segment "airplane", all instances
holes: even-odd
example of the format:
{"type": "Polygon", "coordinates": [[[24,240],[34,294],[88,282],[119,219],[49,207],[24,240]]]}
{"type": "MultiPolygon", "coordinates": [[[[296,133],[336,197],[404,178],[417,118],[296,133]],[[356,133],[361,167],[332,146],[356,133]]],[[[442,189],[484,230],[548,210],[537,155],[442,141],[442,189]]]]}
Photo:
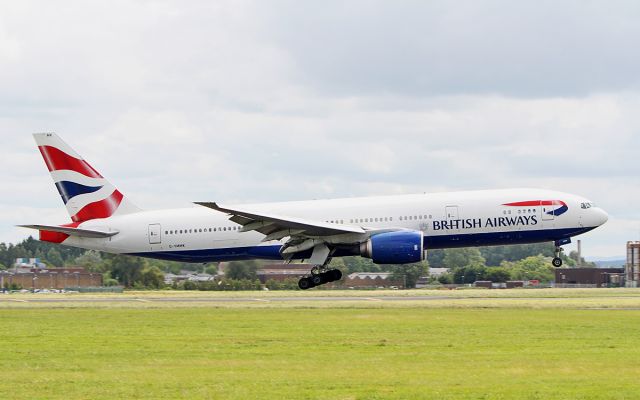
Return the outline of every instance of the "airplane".
{"type": "Polygon", "coordinates": [[[197,207],[162,210],[143,210],[135,205],[55,133],[36,133],[34,139],[71,218],[71,222],[59,225],[32,224],[19,226],[39,230],[39,240],[111,253],[185,262],[202,263],[256,259],[288,261],[303,260],[312,265],[311,272],[298,281],[299,289],[307,289],[341,279],[342,272],[329,266],[332,257],[355,256],[368,257],[376,264],[402,264],[419,262],[425,259],[425,250],[432,249],[552,242],[557,246],[552,263],[556,268],[562,265],[561,246],[571,242],[571,237],[593,230],[608,221],[607,213],[588,199],[568,193],[538,189],[511,189],[451,192],[236,205],[228,205],[210,201],[196,202],[197,207]]]}

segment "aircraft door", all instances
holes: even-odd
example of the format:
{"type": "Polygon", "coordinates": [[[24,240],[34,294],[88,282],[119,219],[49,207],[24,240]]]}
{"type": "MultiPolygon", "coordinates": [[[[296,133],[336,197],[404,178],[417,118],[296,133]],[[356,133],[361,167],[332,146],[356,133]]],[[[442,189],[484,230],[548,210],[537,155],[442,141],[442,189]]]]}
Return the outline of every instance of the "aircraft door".
{"type": "Polygon", "coordinates": [[[161,242],[161,225],[159,224],[150,224],[148,228],[148,232],[149,244],[160,244],[161,242]]]}
{"type": "Polygon", "coordinates": [[[541,218],[541,224],[543,229],[553,229],[555,226],[555,216],[553,212],[554,206],[547,202],[541,201],[539,208],[540,208],[541,218]]]}
{"type": "Polygon", "coordinates": [[[545,221],[554,221],[555,219],[555,215],[553,211],[554,209],[554,205],[550,204],[544,204],[544,202],[541,202],[540,209],[541,207],[542,220],[545,221]]]}
{"type": "Polygon", "coordinates": [[[449,222],[450,221],[459,219],[459,213],[458,206],[446,206],[445,211],[446,216],[446,220],[449,222]]]}
{"type": "Polygon", "coordinates": [[[450,244],[453,245],[457,243],[460,239],[457,234],[461,232],[458,226],[459,222],[453,222],[459,219],[459,206],[445,206],[445,214],[446,220],[449,226],[447,232],[449,235],[450,244]]]}

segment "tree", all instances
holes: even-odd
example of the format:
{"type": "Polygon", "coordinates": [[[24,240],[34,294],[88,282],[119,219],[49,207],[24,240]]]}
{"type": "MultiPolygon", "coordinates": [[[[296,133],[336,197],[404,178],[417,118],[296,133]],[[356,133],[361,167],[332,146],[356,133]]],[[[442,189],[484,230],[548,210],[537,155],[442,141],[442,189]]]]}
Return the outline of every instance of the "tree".
{"type": "Polygon", "coordinates": [[[78,266],[85,267],[88,271],[93,272],[98,272],[102,271],[103,265],[103,261],[100,252],[93,250],[89,250],[80,256],[75,258],[73,262],[78,266]]]}
{"type": "Polygon", "coordinates": [[[479,264],[474,265],[469,265],[464,267],[460,267],[453,270],[453,277],[454,283],[459,284],[465,284],[472,283],[478,280],[483,280],[485,272],[486,266],[479,264]]]}
{"type": "Polygon", "coordinates": [[[511,276],[510,272],[507,268],[503,267],[487,267],[484,273],[483,280],[488,280],[494,282],[505,282],[510,280],[511,276]]]}
{"type": "Polygon", "coordinates": [[[555,275],[553,267],[549,261],[549,259],[542,256],[533,256],[513,263],[506,262],[502,264],[509,269],[512,279],[519,280],[530,280],[534,279],[546,282],[552,281],[555,275]]]}
{"type": "Polygon", "coordinates": [[[164,275],[162,271],[158,267],[152,266],[151,267],[147,266],[141,271],[140,276],[140,283],[144,286],[148,288],[153,288],[157,289],[164,286],[164,275]]]}
{"type": "MultiPolygon", "coordinates": [[[[383,266],[373,263],[370,259],[358,256],[353,256],[349,257],[342,257],[341,260],[345,267],[342,271],[344,275],[347,275],[356,272],[379,272],[383,271],[383,266]]],[[[332,259],[332,266],[333,264],[336,259],[332,259]]]]}
{"type": "Polygon", "coordinates": [[[46,260],[51,264],[56,267],[63,267],[64,263],[64,262],[60,253],[57,249],[53,248],[51,248],[46,254],[46,260]]]}
{"type": "Polygon", "coordinates": [[[225,278],[231,280],[255,280],[257,276],[258,263],[254,260],[250,260],[248,261],[234,261],[229,263],[227,268],[225,272],[225,278]]]}
{"type": "Polygon", "coordinates": [[[447,249],[446,248],[444,258],[444,264],[446,268],[454,269],[469,266],[484,266],[485,260],[478,249],[474,247],[469,248],[447,249]]]}
{"type": "Polygon", "coordinates": [[[210,264],[205,267],[204,272],[211,275],[216,275],[218,271],[218,269],[216,265],[210,264]]]}
{"type": "Polygon", "coordinates": [[[445,266],[444,261],[445,251],[441,249],[437,249],[433,250],[428,250],[427,253],[427,260],[428,262],[430,267],[438,268],[442,268],[445,266]]]}
{"type": "Polygon", "coordinates": [[[553,257],[554,253],[555,247],[552,243],[538,243],[536,244],[508,245],[502,246],[481,247],[480,251],[482,255],[486,260],[486,265],[496,266],[500,265],[502,261],[517,261],[532,256],[542,255],[548,257],[553,257]]]}
{"type": "Polygon", "coordinates": [[[142,270],[146,267],[146,260],[139,257],[135,257],[122,255],[109,255],[108,266],[111,272],[111,277],[118,280],[123,285],[126,287],[133,287],[135,283],[140,282],[142,270]]]}
{"type": "Polygon", "coordinates": [[[406,289],[407,288],[415,288],[417,282],[420,277],[428,274],[429,267],[428,263],[425,259],[424,261],[416,263],[408,264],[392,265],[391,269],[393,273],[392,277],[396,280],[404,279],[406,289]]]}

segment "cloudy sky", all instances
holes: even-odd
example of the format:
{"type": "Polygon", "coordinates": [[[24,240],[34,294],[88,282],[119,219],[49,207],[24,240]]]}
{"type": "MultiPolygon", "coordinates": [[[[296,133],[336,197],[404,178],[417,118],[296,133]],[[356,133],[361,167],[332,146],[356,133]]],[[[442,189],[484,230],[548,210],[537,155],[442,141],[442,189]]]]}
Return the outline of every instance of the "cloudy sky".
{"type": "Polygon", "coordinates": [[[640,4],[634,1],[542,1],[538,2],[486,1],[228,1],[143,1],[65,2],[1,1],[0,8],[0,178],[4,194],[0,200],[0,241],[17,242],[32,233],[13,226],[20,223],[67,222],[68,217],[31,137],[32,132],[55,131],[142,208],[189,206],[192,201],[217,200],[232,203],[491,188],[534,187],[562,190],[586,196],[610,212],[609,224],[583,237],[584,254],[593,257],[622,256],[626,240],[640,240],[640,164],[638,160],[640,138],[640,4]]]}

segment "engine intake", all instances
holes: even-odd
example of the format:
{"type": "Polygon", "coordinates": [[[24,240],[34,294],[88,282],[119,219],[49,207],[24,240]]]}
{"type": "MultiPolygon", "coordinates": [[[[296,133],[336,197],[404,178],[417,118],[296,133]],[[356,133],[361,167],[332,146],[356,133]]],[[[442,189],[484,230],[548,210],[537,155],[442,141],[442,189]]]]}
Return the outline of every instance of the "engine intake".
{"type": "Polygon", "coordinates": [[[399,231],[376,234],[360,245],[360,252],[361,256],[372,259],[375,264],[403,264],[424,261],[423,232],[419,231],[399,231]]]}

